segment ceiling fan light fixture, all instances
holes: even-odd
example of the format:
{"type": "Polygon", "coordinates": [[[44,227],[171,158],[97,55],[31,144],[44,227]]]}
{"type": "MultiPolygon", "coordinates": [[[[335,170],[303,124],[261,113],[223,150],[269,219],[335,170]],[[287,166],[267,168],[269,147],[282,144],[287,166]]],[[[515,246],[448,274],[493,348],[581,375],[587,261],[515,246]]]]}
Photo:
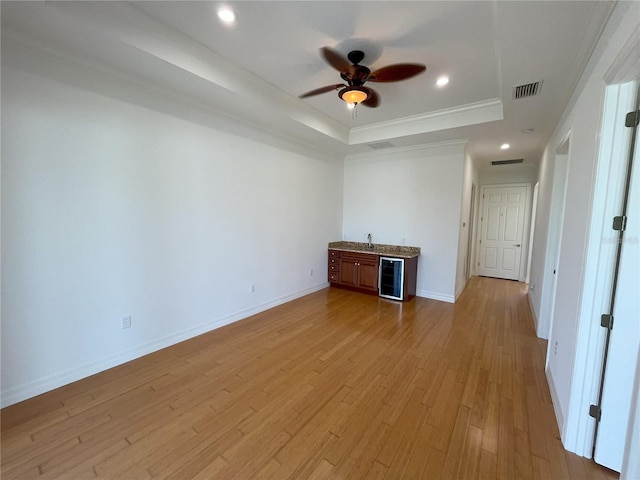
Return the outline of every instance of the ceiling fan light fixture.
{"type": "Polygon", "coordinates": [[[347,87],[339,91],[339,97],[347,103],[353,105],[357,105],[368,99],[369,94],[365,90],[359,87],[347,87]]]}

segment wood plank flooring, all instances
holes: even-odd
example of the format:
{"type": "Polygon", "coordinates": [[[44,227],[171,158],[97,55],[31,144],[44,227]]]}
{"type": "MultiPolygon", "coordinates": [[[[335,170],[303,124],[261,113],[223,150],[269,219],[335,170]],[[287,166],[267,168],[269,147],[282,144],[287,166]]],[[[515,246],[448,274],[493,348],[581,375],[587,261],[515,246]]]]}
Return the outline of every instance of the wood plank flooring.
{"type": "Polygon", "coordinates": [[[337,289],[327,289],[8,408],[1,410],[1,479],[198,479],[519,479],[615,479],[618,475],[562,449],[544,373],[545,342],[535,337],[524,287],[516,282],[474,277],[455,305],[419,298],[403,304],[337,289]]]}

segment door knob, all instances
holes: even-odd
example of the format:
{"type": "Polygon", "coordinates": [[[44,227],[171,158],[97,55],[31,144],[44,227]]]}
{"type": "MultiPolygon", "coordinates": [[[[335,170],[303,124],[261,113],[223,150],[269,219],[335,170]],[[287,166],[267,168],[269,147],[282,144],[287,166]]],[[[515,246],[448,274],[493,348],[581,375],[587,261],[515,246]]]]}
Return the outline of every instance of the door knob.
{"type": "Polygon", "coordinates": [[[512,245],[515,247],[521,247],[521,244],[514,244],[516,245],[512,245]]]}

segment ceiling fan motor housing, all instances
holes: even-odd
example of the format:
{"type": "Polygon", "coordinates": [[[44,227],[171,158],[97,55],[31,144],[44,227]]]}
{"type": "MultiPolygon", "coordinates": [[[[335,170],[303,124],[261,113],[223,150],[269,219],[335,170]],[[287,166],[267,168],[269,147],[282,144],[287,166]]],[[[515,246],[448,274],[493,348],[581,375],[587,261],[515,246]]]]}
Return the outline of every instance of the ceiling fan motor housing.
{"type": "Polygon", "coordinates": [[[349,70],[341,73],[341,78],[347,82],[348,82],[349,86],[362,86],[367,80],[371,72],[370,69],[359,64],[365,57],[365,53],[359,50],[350,51],[347,57],[352,64],[349,70]]]}
{"type": "Polygon", "coordinates": [[[360,86],[364,84],[367,80],[371,72],[369,68],[361,65],[352,65],[352,71],[348,72],[343,72],[340,74],[342,79],[346,81],[351,86],[360,86]]]}

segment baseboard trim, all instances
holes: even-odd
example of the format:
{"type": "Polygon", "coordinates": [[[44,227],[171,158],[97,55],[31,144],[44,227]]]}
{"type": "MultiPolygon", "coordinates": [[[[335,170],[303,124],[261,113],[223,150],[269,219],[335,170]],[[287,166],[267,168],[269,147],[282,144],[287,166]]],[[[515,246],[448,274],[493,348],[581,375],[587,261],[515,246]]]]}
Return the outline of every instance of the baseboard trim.
{"type": "Polygon", "coordinates": [[[179,331],[136,347],[59,373],[35,380],[26,384],[1,391],[0,406],[5,407],[36,396],[136,359],[227,325],[328,287],[329,283],[325,282],[320,284],[282,296],[268,302],[218,318],[202,324],[179,331]]]}
{"type": "Polygon", "coordinates": [[[549,388],[553,407],[560,434],[561,440],[564,447],[564,415],[560,407],[560,403],[559,398],[553,377],[548,367],[545,371],[545,374],[549,388]]]}
{"type": "Polygon", "coordinates": [[[426,290],[418,290],[416,293],[417,296],[430,299],[447,302],[448,303],[455,303],[455,297],[452,295],[444,295],[440,293],[426,290]]]}
{"type": "Polygon", "coordinates": [[[529,308],[534,323],[533,327],[536,332],[536,335],[540,338],[544,338],[540,336],[540,332],[538,330],[539,321],[538,320],[535,309],[532,302],[531,296],[529,292],[527,292],[527,296],[529,308]]]}

